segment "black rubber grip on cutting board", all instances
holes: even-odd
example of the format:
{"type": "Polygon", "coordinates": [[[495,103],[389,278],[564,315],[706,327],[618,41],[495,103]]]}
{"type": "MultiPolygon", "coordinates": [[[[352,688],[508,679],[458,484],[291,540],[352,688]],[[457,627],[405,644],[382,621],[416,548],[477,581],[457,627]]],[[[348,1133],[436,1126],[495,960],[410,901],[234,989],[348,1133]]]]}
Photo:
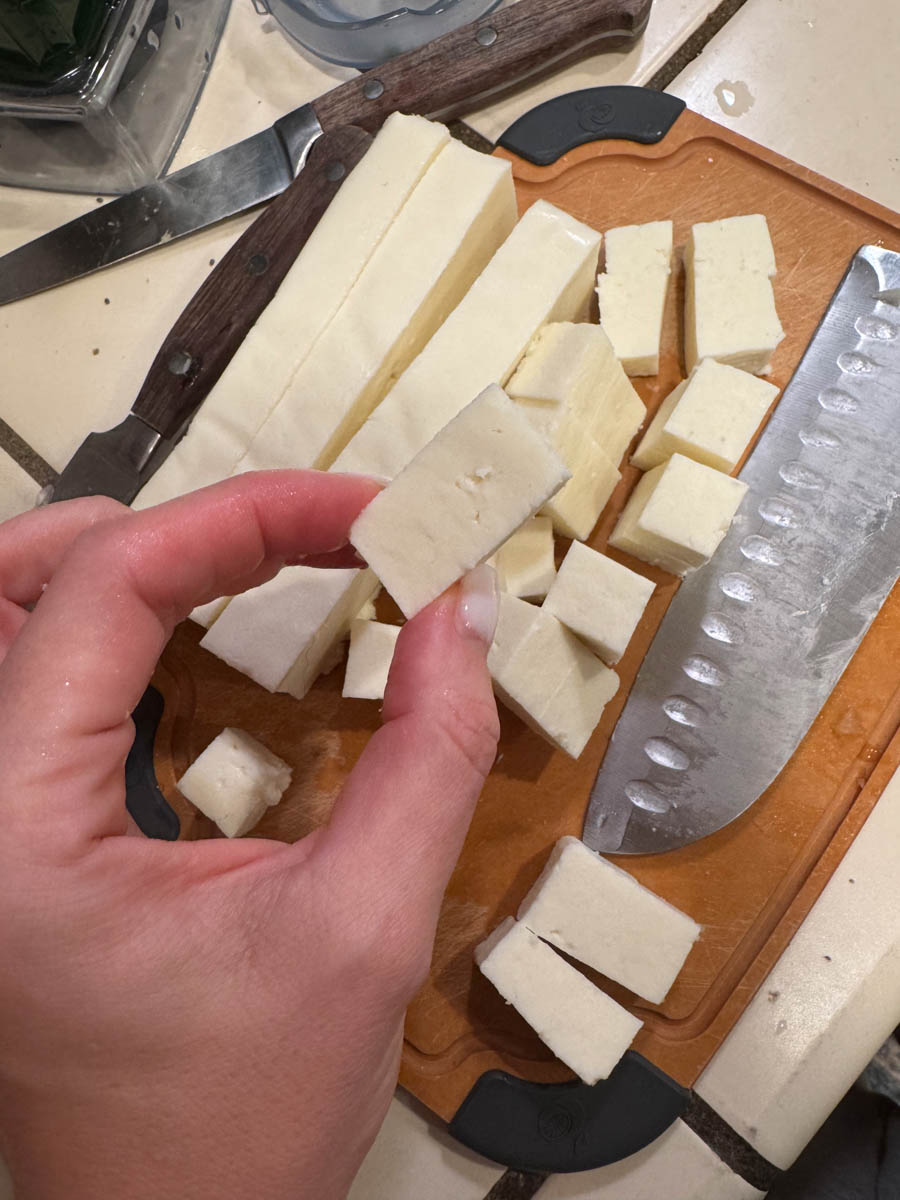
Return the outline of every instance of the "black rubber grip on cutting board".
{"type": "Polygon", "coordinates": [[[579,90],[551,99],[524,114],[500,136],[498,145],[539,166],[547,166],[579,145],[600,140],[622,139],[645,144],[656,143],[662,139],[685,107],[684,101],[666,93],[636,86],[615,85],[579,90]]]}
{"type": "Polygon", "coordinates": [[[476,1083],[449,1124],[450,1132],[467,1147],[497,1162],[519,1170],[564,1173],[594,1169],[615,1162],[641,1150],[662,1134],[686,1108],[692,1094],[638,1053],[628,1051],[608,1079],[591,1086],[578,1081],[560,1084],[538,1084],[495,1069],[484,1073],[476,1083]]]}
{"type": "Polygon", "coordinates": [[[132,715],[135,726],[135,738],[125,764],[126,796],[126,807],[145,836],[162,840],[176,840],[180,830],[180,823],[177,815],[167,802],[158,785],[154,765],[154,746],[156,733],[164,708],[163,696],[154,688],[149,685],[132,715]]]}

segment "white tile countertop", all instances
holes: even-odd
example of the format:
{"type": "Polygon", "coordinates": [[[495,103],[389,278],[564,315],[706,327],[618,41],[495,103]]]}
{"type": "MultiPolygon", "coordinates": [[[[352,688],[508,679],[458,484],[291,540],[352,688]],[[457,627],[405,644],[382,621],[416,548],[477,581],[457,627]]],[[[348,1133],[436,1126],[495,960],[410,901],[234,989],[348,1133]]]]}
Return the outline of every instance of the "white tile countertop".
{"type": "MultiPolygon", "coordinates": [[[[860,0],[851,17],[839,0],[655,0],[648,29],[636,47],[595,57],[470,115],[467,122],[492,140],[532,105],[567,90],[606,83],[651,82],[685,99],[691,108],[895,209],[900,209],[900,107],[897,103],[896,64],[900,38],[900,7],[882,0],[860,0]],[[711,20],[722,27],[699,48],[711,20]]],[[[800,930],[698,1083],[697,1092],[745,1139],[777,1167],[789,1166],[896,1023],[900,1011],[900,875],[900,783],[895,778],[800,930]]],[[[53,468],[61,469],[88,430],[106,428],[123,418],[163,337],[209,270],[250,222],[245,216],[68,286],[0,309],[0,343],[5,351],[0,417],[53,468]]],[[[249,0],[235,0],[211,75],[174,166],[178,167],[267,126],[279,116],[347,77],[348,72],[314,63],[289,43],[270,17],[257,16],[249,0]]],[[[352,1200],[455,1200],[482,1200],[503,1175],[503,1169],[461,1149],[417,1103],[400,1095],[351,1192],[352,1200]]],[[[552,1177],[537,1192],[540,1200],[582,1197],[609,1200],[748,1200],[763,1194],[732,1173],[686,1125],[678,1122],[656,1142],[628,1160],[584,1175],[552,1177]]],[[[0,188],[0,252],[6,251],[98,204],[96,198],[0,188]]],[[[0,519],[32,506],[38,485],[0,451],[0,519]]],[[[0,1200],[12,1195],[0,1165],[0,1200]]]]}

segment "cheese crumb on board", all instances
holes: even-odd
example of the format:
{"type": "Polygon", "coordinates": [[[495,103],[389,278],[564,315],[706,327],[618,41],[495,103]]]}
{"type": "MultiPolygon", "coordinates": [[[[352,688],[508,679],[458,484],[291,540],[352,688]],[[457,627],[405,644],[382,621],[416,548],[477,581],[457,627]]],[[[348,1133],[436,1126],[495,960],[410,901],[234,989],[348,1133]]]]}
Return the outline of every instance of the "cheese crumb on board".
{"type": "Polygon", "coordinates": [[[394,477],[468,401],[491,383],[505,384],[542,324],[567,320],[587,314],[601,234],[541,199],[530,207],[462,300],[335,461],[333,469],[394,477]]]}
{"type": "Polygon", "coordinates": [[[585,433],[590,434],[615,466],[619,464],[629,444],[646,416],[644,405],[619,363],[607,334],[600,326],[587,323],[556,322],[546,325],[535,338],[508,385],[507,393],[521,405],[535,425],[565,458],[580,442],[585,433]]]}
{"type": "Polygon", "coordinates": [[[580,542],[574,541],[571,545],[543,604],[543,610],[554,616],[579,637],[609,666],[615,665],[624,653],[654,589],[651,581],[580,542]]]}
{"type": "Polygon", "coordinates": [[[518,920],[543,939],[654,1004],[662,1003],[702,930],[694,920],[636,881],[630,874],[593,852],[576,837],[567,836],[557,841],[544,870],[519,907],[518,920]]]}
{"type": "Polygon", "coordinates": [[[498,386],[492,385],[453,418],[361,513],[351,527],[350,540],[409,620],[462,575],[489,556],[570,477],[563,463],[498,386]]]}
{"type": "Polygon", "coordinates": [[[243,836],[258,822],[268,808],[278,803],[291,781],[291,768],[254,738],[241,730],[226,728],[203,751],[178,782],[180,793],[206,816],[215,822],[223,833],[230,838],[243,836]]]}
{"type": "Polygon", "coordinates": [[[475,949],[475,959],[482,973],[527,1022],[555,1055],[589,1085],[609,1076],[642,1026],[642,1022],[604,993],[521,923],[509,917],[475,949]]]}
{"type": "Polygon", "coordinates": [[[393,655],[401,628],[371,620],[354,620],[350,627],[350,644],[342,695],[347,698],[374,699],[383,699],[393,655]]]}
{"type": "Polygon", "coordinates": [[[278,467],[327,468],[384,395],[391,382],[407,367],[463,296],[515,224],[517,215],[510,165],[451,140],[436,156],[369,260],[335,317],[289,382],[280,401],[254,438],[237,471],[278,467]]]}
{"type": "Polygon", "coordinates": [[[545,596],[555,577],[554,544],[552,523],[548,517],[536,516],[525,522],[499,549],[493,557],[493,564],[497,572],[499,588],[511,595],[528,599],[539,599],[545,596]]]}
{"type": "Polygon", "coordinates": [[[708,358],[757,374],[768,373],[773,352],[784,336],[776,311],[771,277],[775,276],[775,257],[765,218],[760,213],[693,225],[685,251],[685,361],[689,371],[701,360],[708,358]]]}
{"type": "Polygon", "coordinates": [[[659,369],[659,351],[666,296],[671,268],[673,229],[671,219],[643,224],[619,227],[608,230],[605,235],[606,268],[596,281],[601,322],[626,373],[631,376],[656,375],[659,369]]]}
{"type": "Polygon", "coordinates": [[[662,463],[674,453],[679,453],[727,474],[733,471],[778,393],[777,387],[745,371],[719,363],[714,359],[705,359],[664,400],[631,460],[634,465],[646,471],[662,463]]]}
{"type": "Polygon", "coordinates": [[[554,616],[521,600],[501,593],[497,631],[487,659],[497,696],[533,730],[574,758],[580,755],[599,722],[605,707],[618,690],[619,678],[554,616]]]}
{"type": "Polygon", "coordinates": [[[676,453],[665,463],[646,473],[635,488],[609,540],[610,545],[676,574],[682,574],[705,563],[713,554],[729,528],[747,489],[746,484],[676,453]]]}
{"type": "Polygon", "coordinates": [[[288,566],[267,583],[235,596],[199,644],[268,690],[288,692],[299,699],[305,695],[366,598],[375,593],[379,584],[371,571],[356,569],[323,569],[304,566],[288,566]]]}
{"type": "Polygon", "coordinates": [[[230,476],[264,420],[280,399],[293,374],[332,319],[396,217],[437,154],[450,141],[447,128],[418,116],[389,115],[369,149],[338,190],[273,298],[258,319],[200,409],[185,436],[138,495],[133,507],[145,508],[230,476]]]}

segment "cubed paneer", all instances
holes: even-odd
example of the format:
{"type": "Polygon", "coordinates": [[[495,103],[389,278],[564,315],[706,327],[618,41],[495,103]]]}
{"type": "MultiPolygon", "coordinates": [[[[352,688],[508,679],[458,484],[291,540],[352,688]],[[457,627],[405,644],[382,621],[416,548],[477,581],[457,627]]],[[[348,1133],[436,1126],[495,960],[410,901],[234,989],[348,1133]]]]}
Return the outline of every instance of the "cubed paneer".
{"type": "Polygon", "coordinates": [[[498,550],[491,560],[497,572],[499,587],[511,595],[528,599],[539,599],[545,596],[555,576],[554,544],[552,523],[549,517],[538,516],[528,519],[498,550]]]}
{"type": "Polygon", "coordinates": [[[369,473],[393,478],[462,408],[491,383],[505,384],[539,329],[546,323],[575,319],[587,313],[601,238],[599,233],[552,205],[539,199],[528,209],[465,296],[337,458],[333,470],[369,473]]]}
{"type": "Polygon", "coordinates": [[[655,375],[659,369],[659,351],[666,296],[671,268],[673,230],[671,220],[659,221],[610,229],[605,235],[606,271],[598,277],[597,290],[601,322],[626,373],[631,376],[655,375]]]}
{"type": "Polygon", "coordinates": [[[771,278],[775,273],[775,258],[765,218],[757,214],[694,225],[685,252],[685,359],[688,370],[708,357],[758,375],[769,371],[772,354],[784,335],[776,310],[771,278]]]}
{"type": "Polygon", "coordinates": [[[778,393],[776,386],[746,372],[720,363],[713,359],[705,359],[693,369],[687,380],[677,386],[664,400],[632,458],[632,464],[646,471],[662,463],[675,452],[726,473],[733,471],[778,393]]]}
{"type": "Polygon", "coordinates": [[[476,961],[482,973],[528,1023],[553,1053],[589,1085],[608,1077],[642,1026],[642,1022],[598,988],[523,925],[508,917],[475,951],[476,961]]]}
{"type": "Polygon", "coordinates": [[[492,385],[448,423],[356,518],[349,538],[409,620],[462,575],[495,552],[570,476],[562,461],[497,385],[492,385]]]}
{"type": "Polygon", "coordinates": [[[646,415],[644,405],[617,359],[607,334],[601,327],[593,324],[560,322],[546,325],[535,338],[507,387],[509,395],[519,403],[532,422],[557,449],[565,461],[586,435],[590,435],[616,467],[646,415]]]}
{"type": "Polygon", "coordinates": [[[580,444],[569,456],[566,464],[572,472],[572,478],[552,497],[544,504],[541,512],[550,518],[556,531],[565,537],[587,540],[621,478],[620,472],[593,438],[585,434],[580,444]]]}
{"type": "Polygon", "coordinates": [[[227,837],[242,837],[258,822],[267,809],[280,801],[291,780],[291,768],[252,736],[238,729],[226,728],[206,748],[178,781],[179,790],[193,805],[214,822],[227,837]]]}
{"type": "Polygon", "coordinates": [[[557,841],[546,866],[518,909],[519,922],[575,959],[591,967],[652,1003],[662,1003],[702,930],[694,920],[639,883],[630,874],[593,852],[576,837],[567,836],[557,841]]]}
{"type": "Polygon", "coordinates": [[[681,574],[708,561],[727,532],[747,489],[745,484],[722,473],[676,453],[663,464],[646,473],[635,488],[609,540],[610,545],[676,574],[681,574]]]}
{"type": "Polygon", "coordinates": [[[571,545],[543,604],[543,610],[555,616],[569,629],[588,644],[602,660],[611,666],[618,662],[624,653],[654,589],[654,584],[649,580],[580,542],[575,541],[571,545]]]}
{"type": "Polygon", "coordinates": [[[574,758],[580,755],[599,722],[605,707],[618,690],[619,677],[601,662],[590,650],[555,617],[520,600],[501,593],[498,627],[487,661],[497,694],[503,702],[533,730],[574,758]]]}
{"type": "Polygon", "coordinates": [[[372,699],[383,699],[393,655],[401,628],[372,620],[355,620],[350,627],[350,644],[342,695],[349,698],[372,699]]]}

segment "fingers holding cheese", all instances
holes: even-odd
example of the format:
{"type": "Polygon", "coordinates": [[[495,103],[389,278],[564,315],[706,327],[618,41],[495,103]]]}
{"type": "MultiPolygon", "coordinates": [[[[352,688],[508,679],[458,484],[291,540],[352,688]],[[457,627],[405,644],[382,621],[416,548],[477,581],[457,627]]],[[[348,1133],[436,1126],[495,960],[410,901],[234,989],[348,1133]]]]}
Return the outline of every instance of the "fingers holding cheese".
{"type": "Polygon", "coordinates": [[[402,909],[402,935],[414,953],[421,951],[427,963],[441,899],[463,843],[478,796],[495,757],[500,728],[485,658],[496,618],[496,582],[491,568],[479,567],[405,625],[398,639],[386,690],[383,727],[370,740],[345,786],[320,849],[338,861],[334,871],[346,880],[369,912],[374,904],[386,918],[402,909]],[[340,868],[352,861],[352,873],[340,868]]]}

